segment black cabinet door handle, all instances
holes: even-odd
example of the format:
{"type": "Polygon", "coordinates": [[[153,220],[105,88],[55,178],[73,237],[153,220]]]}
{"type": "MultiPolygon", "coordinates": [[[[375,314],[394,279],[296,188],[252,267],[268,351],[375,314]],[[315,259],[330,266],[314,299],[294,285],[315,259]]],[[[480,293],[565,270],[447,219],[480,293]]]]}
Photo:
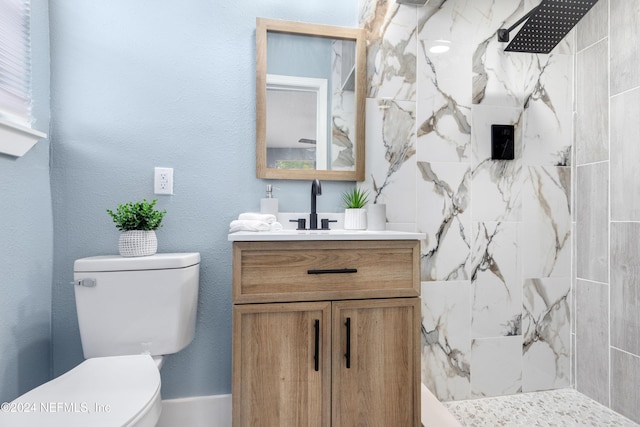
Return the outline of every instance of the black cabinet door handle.
{"type": "Polygon", "coordinates": [[[345,323],[346,329],[346,351],[345,355],[346,361],[346,368],[350,370],[351,360],[351,320],[348,316],[345,323]]]}
{"type": "Polygon", "coordinates": [[[320,320],[316,319],[315,322],[315,342],[314,359],[314,363],[315,371],[319,371],[319,352],[320,330],[320,320]]]}
{"type": "Polygon", "coordinates": [[[355,268],[345,268],[343,269],[310,269],[308,270],[308,274],[336,274],[353,273],[357,273],[357,269],[355,268]]]}

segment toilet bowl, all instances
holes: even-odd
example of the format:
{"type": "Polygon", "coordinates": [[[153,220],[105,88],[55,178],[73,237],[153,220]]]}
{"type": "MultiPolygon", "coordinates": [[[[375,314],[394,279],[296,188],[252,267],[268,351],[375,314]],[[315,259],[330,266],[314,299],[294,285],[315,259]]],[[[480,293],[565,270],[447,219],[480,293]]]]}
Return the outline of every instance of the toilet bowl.
{"type": "Polygon", "coordinates": [[[13,401],[3,404],[0,414],[0,427],[151,427],[157,424],[161,411],[160,372],[164,355],[176,353],[188,345],[194,336],[198,292],[200,253],[184,253],[179,254],[158,254],[146,257],[128,258],[117,256],[101,256],[78,259],[74,265],[74,290],[80,333],[85,361],[68,372],[22,395],[13,401]]]}
{"type": "Polygon", "coordinates": [[[9,403],[0,417],[0,425],[10,427],[87,427],[112,427],[116,426],[139,427],[151,427],[156,425],[161,411],[160,384],[160,375],[155,362],[149,355],[134,355],[132,356],[115,356],[94,358],[86,360],[70,371],[30,391],[9,403]]]}

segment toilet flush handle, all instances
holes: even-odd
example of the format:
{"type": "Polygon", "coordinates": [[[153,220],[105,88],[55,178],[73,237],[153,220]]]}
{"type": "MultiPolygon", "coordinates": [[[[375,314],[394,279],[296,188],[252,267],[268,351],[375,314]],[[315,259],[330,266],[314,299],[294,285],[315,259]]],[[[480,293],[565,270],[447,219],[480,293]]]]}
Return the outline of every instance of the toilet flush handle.
{"type": "Polygon", "coordinates": [[[97,282],[96,279],[92,278],[86,278],[82,279],[78,279],[71,283],[78,286],[91,287],[95,287],[97,282]]]}

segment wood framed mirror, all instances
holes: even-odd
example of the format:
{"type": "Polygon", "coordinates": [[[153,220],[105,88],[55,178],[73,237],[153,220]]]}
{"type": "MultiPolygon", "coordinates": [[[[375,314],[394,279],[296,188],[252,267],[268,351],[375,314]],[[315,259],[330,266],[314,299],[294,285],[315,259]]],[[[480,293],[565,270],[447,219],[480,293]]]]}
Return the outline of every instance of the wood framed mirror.
{"type": "Polygon", "coordinates": [[[366,76],[364,31],[362,29],[258,18],[256,22],[256,174],[258,178],[273,179],[363,181],[365,174],[364,148],[365,140],[365,88],[366,76]]]}

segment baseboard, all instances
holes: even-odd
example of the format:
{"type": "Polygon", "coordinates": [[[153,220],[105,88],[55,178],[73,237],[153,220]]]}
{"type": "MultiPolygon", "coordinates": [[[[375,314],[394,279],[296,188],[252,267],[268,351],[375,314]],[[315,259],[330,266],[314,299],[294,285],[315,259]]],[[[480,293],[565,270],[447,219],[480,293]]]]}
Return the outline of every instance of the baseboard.
{"type": "MultiPolygon", "coordinates": [[[[232,405],[231,394],[227,395],[217,395],[165,400],[162,401],[162,411],[160,419],[156,427],[232,427],[232,405]]],[[[426,427],[460,427],[459,423],[426,387],[422,383],[421,388],[422,414],[422,424],[426,427]]]]}
{"type": "Polygon", "coordinates": [[[232,423],[231,409],[232,407],[230,394],[226,395],[216,395],[164,400],[162,402],[162,410],[159,422],[156,427],[231,427],[232,423]]]}

